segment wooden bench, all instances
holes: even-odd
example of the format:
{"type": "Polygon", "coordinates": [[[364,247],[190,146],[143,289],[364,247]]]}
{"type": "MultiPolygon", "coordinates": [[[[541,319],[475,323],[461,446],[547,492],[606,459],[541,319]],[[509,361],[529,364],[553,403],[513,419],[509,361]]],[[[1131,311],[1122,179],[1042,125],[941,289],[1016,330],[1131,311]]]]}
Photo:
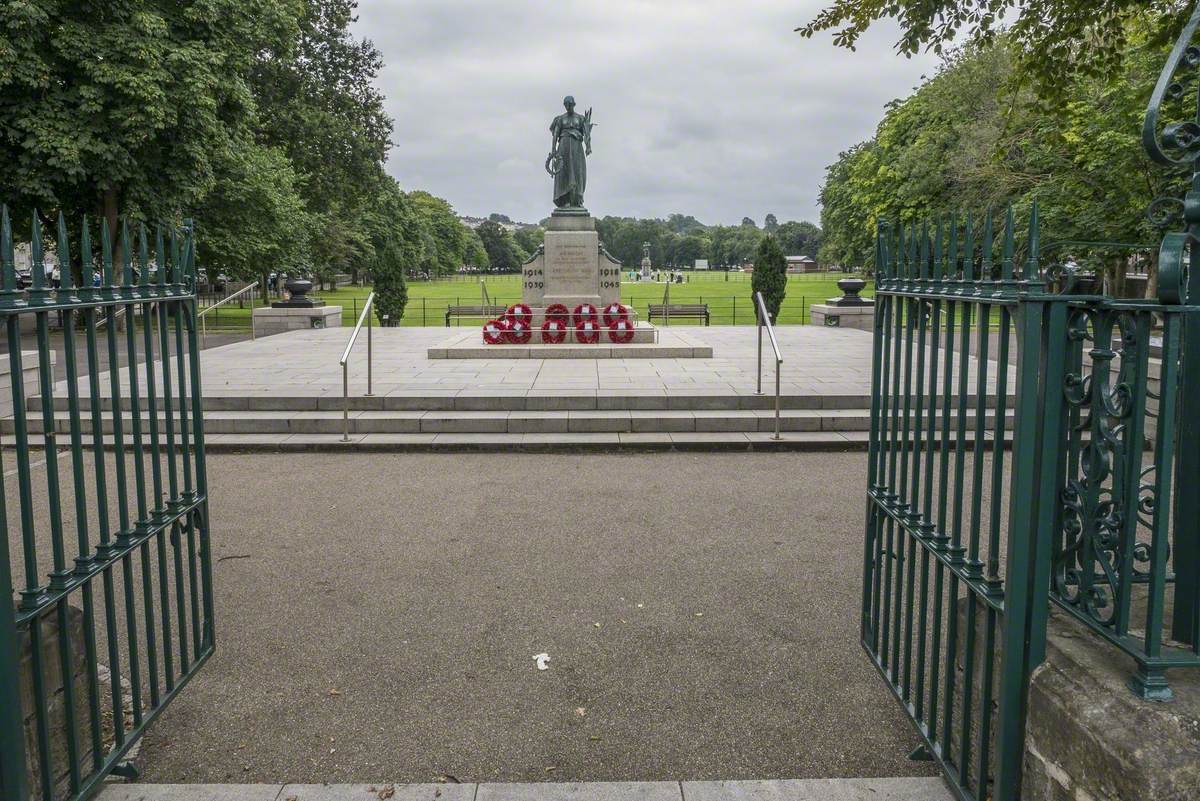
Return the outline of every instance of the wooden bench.
{"type": "Polygon", "coordinates": [[[703,319],[705,327],[710,324],[710,312],[707,304],[649,304],[649,321],[653,322],[656,318],[666,323],[669,319],[703,319]]]}
{"type": "Polygon", "coordinates": [[[507,307],[500,305],[465,305],[459,306],[453,305],[448,307],[445,316],[445,327],[451,327],[451,318],[495,319],[506,313],[507,307]]]}

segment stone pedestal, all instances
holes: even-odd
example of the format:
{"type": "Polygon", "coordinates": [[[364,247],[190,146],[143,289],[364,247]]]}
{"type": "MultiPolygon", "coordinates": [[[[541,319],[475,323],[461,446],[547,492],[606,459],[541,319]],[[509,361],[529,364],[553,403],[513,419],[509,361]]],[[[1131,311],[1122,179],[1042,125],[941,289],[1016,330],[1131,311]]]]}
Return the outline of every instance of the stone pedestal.
{"type": "Polygon", "coordinates": [[[600,308],[619,300],[621,265],[601,248],[594,218],[588,216],[555,214],[551,217],[545,235],[544,245],[523,267],[523,302],[535,308],[561,303],[570,309],[581,303],[590,303],[600,308]]]}
{"type": "Polygon", "coordinates": [[[828,304],[815,304],[810,307],[810,324],[832,327],[852,328],[867,331],[873,331],[875,311],[873,304],[847,306],[828,304]]]}
{"type": "Polygon", "coordinates": [[[253,309],[252,324],[255,337],[260,337],[292,331],[334,327],[340,327],[342,323],[342,306],[319,306],[317,307],[266,307],[253,309]]]}
{"type": "MultiPolygon", "coordinates": [[[[21,375],[15,379],[23,386],[25,397],[32,397],[40,394],[40,371],[37,350],[21,350],[21,375]]],[[[0,363],[0,418],[11,417],[14,409],[12,387],[14,379],[11,369],[11,360],[6,356],[0,363]]],[[[52,382],[58,354],[52,350],[49,354],[52,382]]],[[[35,315],[22,315],[31,318],[35,315]]]]}
{"type": "Polygon", "coordinates": [[[1195,669],[1182,668],[1167,672],[1174,699],[1168,702],[1140,700],[1126,687],[1134,663],[1051,605],[1046,661],[1035,670],[1030,684],[1022,798],[1032,801],[1069,799],[1161,801],[1200,798],[1200,676],[1195,669]]]}

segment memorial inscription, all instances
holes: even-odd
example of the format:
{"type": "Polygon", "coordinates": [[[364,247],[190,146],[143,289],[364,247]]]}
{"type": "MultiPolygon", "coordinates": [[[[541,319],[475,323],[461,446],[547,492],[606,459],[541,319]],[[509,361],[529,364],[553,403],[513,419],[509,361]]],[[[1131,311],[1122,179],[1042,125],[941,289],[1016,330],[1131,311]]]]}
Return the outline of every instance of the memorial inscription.
{"type": "Polygon", "coordinates": [[[556,232],[556,236],[548,236],[546,240],[545,279],[546,284],[545,291],[546,295],[561,296],[588,295],[599,294],[597,265],[598,237],[594,232],[556,232]]]}

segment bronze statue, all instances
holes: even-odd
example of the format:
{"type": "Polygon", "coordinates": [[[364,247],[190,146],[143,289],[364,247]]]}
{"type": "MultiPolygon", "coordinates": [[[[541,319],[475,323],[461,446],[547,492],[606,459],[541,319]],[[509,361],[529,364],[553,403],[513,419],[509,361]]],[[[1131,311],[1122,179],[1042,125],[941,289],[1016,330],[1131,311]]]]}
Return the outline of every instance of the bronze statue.
{"type": "Polygon", "coordinates": [[[567,112],[556,117],[551,123],[552,143],[551,150],[546,162],[546,169],[554,178],[554,204],[558,209],[584,210],[584,193],[586,186],[586,156],[591,154],[592,109],[582,116],[574,112],[575,102],[573,96],[566,96],[563,102],[567,112]]]}

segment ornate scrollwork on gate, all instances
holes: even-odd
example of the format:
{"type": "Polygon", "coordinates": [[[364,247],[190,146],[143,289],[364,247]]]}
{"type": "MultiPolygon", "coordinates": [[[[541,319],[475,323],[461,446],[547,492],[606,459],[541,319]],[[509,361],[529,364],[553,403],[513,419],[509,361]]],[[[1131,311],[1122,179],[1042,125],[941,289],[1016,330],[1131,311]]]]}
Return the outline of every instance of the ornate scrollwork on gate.
{"type": "Polygon", "coordinates": [[[1058,598],[1103,627],[1114,626],[1119,603],[1143,574],[1136,565],[1149,561],[1149,544],[1128,540],[1137,537],[1140,526],[1149,527],[1154,507],[1154,487],[1141,467],[1142,449],[1140,426],[1132,426],[1135,416],[1144,414],[1133,392],[1148,343],[1139,338],[1135,312],[1092,304],[1072,310],[1067,334],[1075,356],[1065,379],[1065,398],[1073,426],[1067,444],[1067,476],[1060,497],[1060,534],[1054,557],[1054,588],[1058,598]],[[1128,547],[1134,557],[1129,575],[1122,575],[1122,561],[1128,547]],[[1136,494],[1128,485],[1130,475],[1136,476],[1136,494]],[[1138,460],[1137,473],[1130,471],[1130,459],[1138,460]],[[1084,364],[1084,352],[1090,357],[1090,365],[1084,364]]]}

